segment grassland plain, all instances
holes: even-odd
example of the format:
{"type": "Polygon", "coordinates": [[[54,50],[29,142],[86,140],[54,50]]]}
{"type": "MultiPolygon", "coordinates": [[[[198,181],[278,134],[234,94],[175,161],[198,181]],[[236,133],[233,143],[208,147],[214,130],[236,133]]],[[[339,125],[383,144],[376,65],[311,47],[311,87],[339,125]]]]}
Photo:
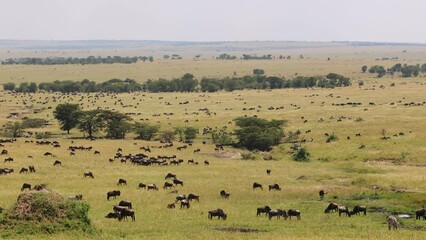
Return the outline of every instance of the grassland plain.
{"type": "MultiPolygon", "coordinates": [[[[51,93],[24,94],[0,93],[1,104],[0,118],[1,124],[24,117],[36,117],[50,120],[51,126],[30,131],[53,131],[53,139],[60,142],[61,148],[35,145],[22,139],[13,144],[6,143],[4,147],[15,160],[11,163],[0,163],[1,168],[10,167],[18,171],[23,166],[34,165],[38,171],[34,174],[21,174],[1,175],[0,207],[10,208],[19,194],[22,183],[46,183],[49,188],[67,196],[81,193],[90,205],[90,217],[98,232],[94,235],[78,232],[28,236],[5,232],[0,236],[9,238],[72,239],[90,238],[98,239],[285,239],[424,239],[426,220],[400,219],[403,224],[400,231],[388,231],[383,211],[409,213],[426,205],[425,155],[426,127],[426,105],[408,106],[403,103],[423,103],[426,99],[425,77],[405,79],[395,78],[376,79],[373,75],[359,73],[360,66],[369,63],[350,59],[333,62],[305,59],[292,62],[269,61],[265,63],[260,61],[244,62],[243,67],[237,68],[238,61],[233,63],[209,60],[167,63],[172,66],[150,70],[155,79],[163,75],[180,76],[176,72],[179,67],[185,67],[182,73],[191,71],[197,63],[228,75],[221,64],[230,65],[229,69],[246,69],[247,75],[258,64],[265,64],[266,73],[273,71],[266,65],[275,65],[277,74],[285,75],[297,72],[307,76],[313,67],[313,75],[332,72],[350,76],[355,81],[351,87],[330,89],[289,89],[269,91],[245,91],[210,93],[142,93],[120,94],[77,94],[63,95],[51,93]],[[228,153],[243,153],[244,150],[227,148],[221,153],[216,152],[207,135],[199,135],[191,148],[178,152],[175,147],[183,144],[177,142],[173,148],[158,148],[160,143],[135,140],[131,134],[125,140],[104,140],[90,141],[78,138],[83,135],[75,130],[69,136],[60,132],[52,113],[55,105],[66,102],[80,103],[83,109],[111,109],[132,114],[133,119],[159,124],[164,129],[180,126],[227,126],[233,130],[232,119],[245,115],[288,120],[286,132],[300,130],[307,141],[304,145],[311,154],[311,161],[303,163],[292,161],[290,143],[283,143],[270,153],[274,160],[268,161],[263,160],[264,153],[255,153],[256,161],[222,157],[228,153]],[[151,146],[152,156],[175,154],[186,161],[181,166],[153,166],[145,167],[108,161],[120,146],[124,153],[140,153],[140,146],[151,146]],[[193,203],[189,209],[166,209],[167,204],[173,202],[176,196],[167,190],[149,191],[137,189],[138,182],[163,184],[167,172],[172,172],[185,182],[184,187],[176,187],[180,194],[196,193],[200,195],[200,202],[193,203]],[[256,217],[256,208],[266,205],[284,209],[295,208],[302,212],[302,220],[269,220],[264,216],[256,217]],[[119,200],[132,200],[136,214],[136,222],[120,222],[104,217],[119,200]],[[366,216],[338,217],[337,213],[323,214],[329,201],[352,207],[358,204],[366,205],[369,210],[366,216]],[[222,207],[228,214],[228,220],[207,220],[207,211],[222,207]],[[281,185],[283,191],[251,190],[251,184],[256,181],[266,185],[276,183],[281,185]],[[71,145],[91,146],[102,153],[94,156],[93,151],[78,151],[74,157],[65,149],[71,145]],[[122,190],[122,196],[114,200],[106,201],[106,192],[115,189],[122,190]],[[257,229],[261,232],[223,231],[227,227],[257,229]],[[324,133],[335,134],[339,140],[326,144],[324,133]],[[220,198],[219,193],[223,188],[232,194],[228,200],[220,198]],[[360,106],[336,106],[336,103],[361,102],[360,106]],[[119,177],[128,180],[128,186],[116,186],[119,177]],[[323,201],[319,199],[318,192],[322,188],[328,193],[323,201]],[[214,114],[209,116],[198,110],[207,106],[214,114]],[[95,179],[83,178],[83,172],[94,172],[95,179]],[[54,159],[62,160],[63,167],[53,167],[54,159]],[[186,164],[187,159],[199,160],[199,165],[186,164]],[[20,118],[6,118],[12,112],[20,113],[20,118]],[[383,128],[390,139],[381,141],[383,128]],[[43,157],[46,151],[52,152],[56,157],[43,157]],[[361,88],[355,83],[359,79],[365,80],[361,88]],[[203,166],[202,160],[210,160],[210,166],[203,166]],[[273,171],[269,177],[264,170],[268,168],[273,171]],[[192,153],[195,148],[201,148],[201,153],[192,153]],[[204,138],[208,141],[207,146],[200,143],[204,138]],[[286,64],[291,65],[290,70],[283,70],[286,64]],[[269,106],[285,108],[268,110],[269,106]],[[178,104],[187,100],[189,104],[178,104]],[[163,115],[172,112],[173,116],[163,115]],[[355,137],[358,132],[362,137],[355,137]]],[[[36,66],[1,66],[1,82],[8,82],[10,73],[21,75],[30,81],[32,75],[51,80],[57,78],[50,70],[40,74],[36,66]]],[[[99,81],[109,79],[109,73],[138,66],[111,65],[107,66],[90,66],[87,72],[81,71],[83,79],[89,74],[98,74],[99,81]],[[109,68],[111,72],[102,71],[109,68]]],[[[56,66],[60,79],[73,79],[68,69],[87,66],[56,66]]],[[[213,73],[202,69],[200,75],[213,73]]]]}

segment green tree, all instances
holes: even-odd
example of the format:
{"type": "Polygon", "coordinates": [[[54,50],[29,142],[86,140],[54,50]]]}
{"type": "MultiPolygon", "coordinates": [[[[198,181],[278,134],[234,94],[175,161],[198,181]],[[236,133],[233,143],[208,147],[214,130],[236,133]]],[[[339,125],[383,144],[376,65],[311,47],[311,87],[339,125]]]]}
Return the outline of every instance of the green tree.
{"type": "Polygon", "coordinates": [[[309,161],[310,158],[310,154],[307,149],[304,148],[300,148],[297,152],[293,157],[293,160],[298,161],[309,161]]]}
{"type": "Polygon", "coordinates": [[[167,142],[171,142],[173,140],[175,133],[175,131],[173,130],[164,130],[160,132],[160,138],[165,141],[167,142]]]}
{"type": "Polygon", "coordinates": [[[78,104],[65,103],[63,104],[58,104],[53,113],[55,118],[59,121],[60,125],[60,129],[67,132],[69,135],[70,130],[74,128],[78,125],[79,121],[80,108],[78,104]]]}
{"type": "Polygon", "coordinates": [[[131,131],[131,123],[130,125],[129,121],[133,120],[128,116],[122,113],[113,111],[103,111],[102,116],[106,122],[106,124],[107,138],[118,139],[124,139],[126,134],[130,129],[131,131]]]}
{"type": "Polygon", "coordinates": [[[196,137],[198,133],[198,129],[194,127],[188,127],[184,128],[184,132],[183,130],[184,136],[186,141],[190,141],[196,138],[196,137]]]}
{"type": "Polygon", "coordinates": [[[37,92],[38,88],[37,84],[35,82],[31,82],[28,87],[28,92],[34,93],[37,92]]]}
{"type": "Polygon", "coordinates": [[[3,135],[5,136],[14,138],[21,137],[22,135],[25,131],[25,127],[22,123],[18,122],[8,122],[4,125],[3,130],[3,135]]]}
{"type": "Polygon", "coordinates": [[[252,117],[240,117],[234,120],[238,128],[234,131],[235,136],[237,137],[238,141],[237,146],[246,148],[249,150],[256,150],[266,151],[270,150],[272,146],[278,145],[284,136],[284,132],[283,127],[287,122],[283,120],[271,120],[269,121],[264,119],[252,117]]]}
{"type": "Polygon", "coordinates": [[[367,71],[368,67],[364,65],[364,67],[363,65],[361,69],[362,71],[364,73],[367,71]]]}
{"type": "Polygon", "coordinates": [[[256,75],[264,75],[265,73],[266,72],[262,69],[253,69],[253,74],[256,75]]]}
{"type": "Polygon", "coordinates": [[[232,140],[231,133],[227,131],[227,127],[225,126],[223,127],[217,130],[217,128],[211,131],[211,134],[212,142],[216,144],[220,144],[224,145],[231,144],[232,142],[232,140]]]}
{"type": "Polygon", "coordinates": [[[160,127],[157,125],[151,125],[147,123],[140,122],[136,122],[133,127],[134,131],[138,136],[137,138],[140,139],[148,141],[150,141],[155,135],[159,130],[160,127]]]}
{"type": "Polygon", "coordinates": [[[14,91],[16,86],[15,83],[11,82],[7,83],[6,82],[3,86],[3,89],[6,91],[14,91]]]}
{"type": "Polygon", "coordinates": [[[78,125],[77,126],[80,131],[84,133],[87,133],[89,138],[92,138],[94,134],[100,131],[105,127],[105,123],[104,119],[103,112],[102,110],[90,110],[86,111],[81,111],[79,115],[78,121],[78,125]]]}

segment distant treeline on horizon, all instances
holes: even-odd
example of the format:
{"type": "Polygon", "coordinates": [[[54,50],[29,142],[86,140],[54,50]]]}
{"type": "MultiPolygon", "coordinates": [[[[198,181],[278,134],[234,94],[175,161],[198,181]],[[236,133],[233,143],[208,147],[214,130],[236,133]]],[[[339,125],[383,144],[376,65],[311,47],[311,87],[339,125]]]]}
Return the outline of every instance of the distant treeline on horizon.
{"type": "MultiPolygon", "coordinates": [[[[249,89],[272,89],[295,88],[308,88],[317,87],[324,88],[343,87],[351,85],[350,79],[339,74],[331,73],[325,76],[312,76],[308,77],[302,76],[297,76],[291,79],[286,79],[282,77],[260,75],[262,74],[256,74],[239,77],[211,78],[204,77],[199,82],[192,74],[188,73],[179,78],[169,80],[164,79],[154,80],[149,80],[143,83],[139,83],[132,79],[127,79],[123,80],[117,79],[112,79],[105,82],[99,83],[85,79],[81,81],[59,80],[37,84],[33,82],[30,83],[26,82],[22,83],[18,86],[12,82],[7,83],[2,86],[5,91],[26,92],[34,93],[39,91],[68,93],[81,92],[87,93],[98,92],[107,92],[122,93],[142,91],[149,92],[206,92],[229,91],[249,89]]],[[[254,72],[261,72],[260,69],[255,69],[254,72]]]]}
{"type": "Polygon", "coordinates": [[[4,65],[56,65],[79,64],[83,65],[88,64],[110,64],[117,63],[128,64],[135,63],[139,61],[146,61],[153,62],[154,58],[151,56],[139,56],[129,57],[113,56],[101,57],[90,56],[85,58],[77,58],[69,57],[65,58],[61,57],[36,58],[32,57],[20,58],[10,58],[2,61],[1,64],[4,65]]]}

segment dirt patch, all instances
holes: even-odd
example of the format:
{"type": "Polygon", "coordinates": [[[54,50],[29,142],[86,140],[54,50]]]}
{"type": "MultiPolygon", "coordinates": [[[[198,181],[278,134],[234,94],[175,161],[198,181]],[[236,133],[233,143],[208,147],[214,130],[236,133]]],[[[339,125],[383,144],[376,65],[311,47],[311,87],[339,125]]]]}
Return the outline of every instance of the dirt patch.
{"type": "Polygon", "coordinates": [[[218,228],[215,228],[215,230],[224,231],[235,232],[250,233],[263,232],[267,232],[266,230],[256,229],[247,228],[241,227],[222,227],[218,228]]]}
{"type": "Polygon", "coordinates": [[[369,163],[382,164],[386,164],[401,165],[407,163],[401,158],[378,158],[374,159],[368,159],[364,160],[364,162],[369,163]]]}
{"type": "Polygon", "coordinates": [[[241,159],[241,153],[237,152],[220,152],[216,153],[203,153],[203,155],[204,155],[216,158],[222,158],[237,159],[241,159]]]}

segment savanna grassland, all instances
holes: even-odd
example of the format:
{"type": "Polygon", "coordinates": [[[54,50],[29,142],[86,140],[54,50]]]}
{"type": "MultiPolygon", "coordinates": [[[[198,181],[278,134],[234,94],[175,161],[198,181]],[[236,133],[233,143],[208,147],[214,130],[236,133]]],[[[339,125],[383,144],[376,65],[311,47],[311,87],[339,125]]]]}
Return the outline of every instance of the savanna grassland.
{"type": "MultiPolygon", "coordinates": [[[[361,73],[361,65],[384,65],[388,68],[397,62],[412,64],[426,62],[425,47],[402,46],[370,47],[324,46],[320,48],[291,48],[282,53],[293,55],[291,60],[214,60],[212,52],[199,47],[195,49],[177,49],[186,57],[201,53],[201,59],[193,60],[191,56],[179,61],[165,60],[127,65],[121,64],[106,65],[0,66],[0,82],[46,82],[56,80],[81,80],[86,78],[100,82],[115,78],[132,78],[138,81],[153,79],[178,77],[188,72],[200,79],[204,76],[226,76],[251,74],[254,68],[262,68],[268,74],[289,77],[296,75],[323,75],[333,72],[352,78],[352,86],[343,88],[319,89],[250,90],[212,93],[183,93],[69,94],[49,93],[19,94],[0,91],[0,120],[2,124],[26,117],[47,119],[51,125],[30,131],[51,131],[53,135],[50,141],[58,141],[61,147],[35,145],[36,138],[20,138],[14,143],[4,143],[9,153],[1,159],[0,168],[15,168],[15,173],[1,176],[0,207],[9,208],[14,204],[24,182],[34,184],[45,183],[48,188],[66,196],[83,194],[83,200],[90,205],[89,216],[97,233],[71,232],[51,234],[22,235],[12,231],[0,233],[2,237],[25,239],[79,239],[83,238],[104,239],[299,239],[423,239],[426,231],[426,221],[409,218],[398,218],[402,225],[399,231],[388,231],[385,217],[391,212],[414,214],[415,210],[426,207],[426,144],[426,78],[421,75],[415,78],[385,77],[379,79],[373,74],[361,73]],[[160,148],[161,142],[135,140],[132,134],[127,135],[126,140],[98,139],[94,141],[83,139],[83,134],[74,128],[69,135],[60,131],[52,112],[58,103],[80,103],[83,110],[99,108],[127,113],[136,121],[142,120],[169,129],[179,126],[193,126],[198,128],[227,126],[234,130],[233,119],[244,115],[286,120],[285,133],[300,131],[299,140],[307,139],[302,145],[310,152],[310,162],[297,162],[292,159],[291,145],[286,138],[270,152],[253,152],[254,160],[242,160],[241,156],[246,150],[227,147],[217,152],[208,135],[198,135],[193,145],[179,152],[176,147],[185,145],[175,141],[173,148],[160,148]],[[141,146],[151,146],[150,156],[175,154],[185,162],[178,166],[139,166],[108,161],[120,147],[126,155],[140,153],[141,146]],[[201,201],[192,203],[190,209],[166,209],[167,204],[172,203],[177,195],[161,188],[168,172],[175,173],[185,184],[176,188],[179,194],[197,193],[201,201]],[[301,211],[302,220],[270,220],[264,216],[256,217],[256,208],[267,205],[287,210],[293,208],[301,211]],[[121,222],[103,217],[121,200],[132,200],[136,216],[136,222],[121,222]],[[330,201],[349,206],[366,205],[367,216],[339,217],[337,213],[324,214],[324,210],[330,201]],[[228,220],[207,219],[207,211],[221,207],[228,215],[228,220]],[[71,145],[93,146],[93,151],[78,151],[71,157],[67,148],[71,145]],[[139,182],[160,186],[159,191],[137,190],[139,182]],[[121,190],[121,196],[107,202],[106,191],[121,190]],[[31,165],[36,167],[37,173],[19,174],[19,169],[31,165]],[[282,191],[268,191],[267,184],[279,183],[282,191]],[[230,199],[222,199],[218,193],[223,189],[231,193],[230,199]],[[326,133],[337,135],[337,141],[326,143],[326,133]],[[223,231],[225,228],[259,230],[255,232],[223,231]],[[253,182],[263,183],[264,190],[251,190],[253,182]],[[382,57],[399,57],[398,61],[375,61],[382,57]],[[83,172],[93,171],[95,179],[83,178],[83,172]],[[127,186],[116,186],[119,178],[127,179],[127,186]],[[322,201],[317,194],[322,188],[327,192],[322,201]],[[3,163],[3,158],[14,157],[12,163],[3,163]],[[20,114],[18,118],[7,118],[11,112],[20,114]],[[62,160],[62,166],[52,166],[56,159],[62,160]],[[198,165],[186,164],[189,159],[199,161],[198,165]],[[200,108],[208,108],[212,114],[207,116],[200,108]],[[42,156],[47,151],[52,152],[56,157],[42,156]],[[340,104],[349,102],[362,103],[356,106],[340,104]],[[210,161],[209,167],[203,164],[204,159],[210,161]],[[271,175],[266,175],[266,169],[272,169],[271,175]],[[382,141],[383,134],[391,138],[382,141]],[[94,150],[100,151],[101,155],[94,155],[94,150]],[[362,79],[364,86],[357,85],[362,79]],[[163,113],[174,113],[170,117],[163,113]],[[198,147],[202,151],[193,153],[198,147]]],[[[156,48],[155,54],[161,57],[163,53],[156,48]]]]}

